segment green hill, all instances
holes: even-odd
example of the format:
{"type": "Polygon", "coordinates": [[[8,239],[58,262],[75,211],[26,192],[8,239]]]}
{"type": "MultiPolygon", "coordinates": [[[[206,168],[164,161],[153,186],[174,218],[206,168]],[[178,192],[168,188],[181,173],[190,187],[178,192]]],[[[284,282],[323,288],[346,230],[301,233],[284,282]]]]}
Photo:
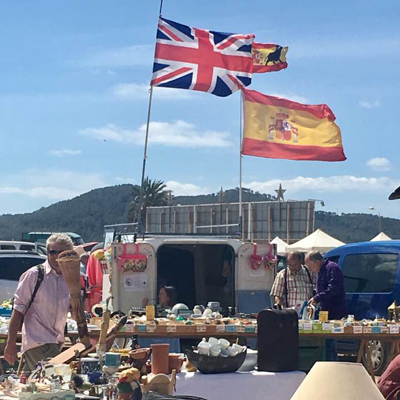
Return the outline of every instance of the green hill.
{"type": "MultiPolygon", "coordinates": [[[[22,232],[37,231],[69,231],[79,233],[87,241],[103,241],[103,225],[123,223],[128,222],[128,206],[131,199],[132,185],[126,184],[93,190],[70,200],[59,202],[31,213],[0,216],[0,239],[21,239],[22,232]]],[[[315,227],[323,230],[327,233],[346,243],[359,241],[368,240],[378,234],[378,217],[368,214],[343,214],[339,215],[335,213],[317,211],[315,227]]],[[[206,204],[220,202],[220,193],[213,193],[208,195],[190,196],[177,196],[172,199],[172,204],[206,204]]],[[[400,238],[400,220],[389,218],[382,218],[382,230],[392,238],[400,238]]],[[[275,200],[274,196],[251,191],[247,189],[243,189],[243,201],[262,201],[275,200]]],[[[237,202],[239,190],[236,188],[224,191],[222,202],[237,202]]]]}

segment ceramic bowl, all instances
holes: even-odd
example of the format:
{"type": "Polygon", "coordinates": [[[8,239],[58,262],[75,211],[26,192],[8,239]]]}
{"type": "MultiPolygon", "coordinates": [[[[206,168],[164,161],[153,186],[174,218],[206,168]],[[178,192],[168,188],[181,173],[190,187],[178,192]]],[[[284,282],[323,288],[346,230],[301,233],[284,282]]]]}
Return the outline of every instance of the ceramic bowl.
{"type": "Polygon", "coordinates": [[[247,352],[245,351],[233,357],[213,357],[202,355],[191,350],[186,350],[186,354],[190,362],[202,373],[206,374],[235,372],[240,368],[244,361],[246,357],[247,352]]]}

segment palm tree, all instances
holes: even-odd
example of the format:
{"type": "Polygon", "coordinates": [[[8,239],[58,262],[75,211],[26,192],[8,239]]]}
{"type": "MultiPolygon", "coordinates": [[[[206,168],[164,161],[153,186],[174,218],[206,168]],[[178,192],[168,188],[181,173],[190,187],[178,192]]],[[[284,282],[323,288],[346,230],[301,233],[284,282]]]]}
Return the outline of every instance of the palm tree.
{"type": "MultiPolygon", "coordinates": [[[[168,204],[169,191],[165,191],[166,187],[165,183],[161,180],[152,180],[146,177],[143,183],[142,215],[142,222],[145,227],[146,220],[146,211],[147,207],[156,206],[164,206],[168,204]]],[[[139,213],[140,190],[140,186],[134,186],[132,190],[133,201],[129,204],[129,217],[132,222],[137,222],[139,213]]]]}

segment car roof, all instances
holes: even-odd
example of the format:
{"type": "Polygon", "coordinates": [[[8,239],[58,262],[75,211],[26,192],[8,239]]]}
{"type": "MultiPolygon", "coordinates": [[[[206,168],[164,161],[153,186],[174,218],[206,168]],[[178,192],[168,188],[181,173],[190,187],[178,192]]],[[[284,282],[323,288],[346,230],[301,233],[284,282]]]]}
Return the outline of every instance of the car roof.
{"type": "Polygon", "coordinates": [[[374,249],[379,251],[386,250],[396,250],[397,253],[400,249],[400,240],[389,240],[385,241],[370,241],[350,243],[336,248],[331,250],[324,254],[324,259],[325,258],[346,253],[364,250],[373,251],[374,249]]]}
{"type": "Polygon", "coordinates": [[[67,235],[73,238],[78,238],[82,237],[80,235],[73,232],[46,232],[33,231],[28,233],[29,234],[37,234],[41,235],[43,234],[48,235],[52,235],[54,233],[62,233],[67,235]]]}
{"type": "Polygon", "coordinates": [[[47,257],[43,255],[36,253],[38,252],[27,250],[0,250],[0,257],[5,256],[15,255],[18,256],[28,256],[43,259],[47,259],[47,257]]]}
{"type": "Polygon", "coordinates": [[[11,244],[24,245],[30,245],[35,246],[35,243],[33,242],[22,241],[8,240],[0,240],[0,245],[8,244],[13,245],[11,244]]]}

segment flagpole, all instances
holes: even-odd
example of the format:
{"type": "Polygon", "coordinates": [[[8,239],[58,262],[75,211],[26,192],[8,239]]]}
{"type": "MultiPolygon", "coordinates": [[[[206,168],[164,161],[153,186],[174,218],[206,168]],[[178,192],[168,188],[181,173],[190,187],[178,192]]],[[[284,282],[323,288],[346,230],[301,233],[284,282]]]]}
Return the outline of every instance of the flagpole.
{"type": "Polygon", "coordinates": [[[242,152],[243,130],[243,94],[241,90],[240,103],[240,149],[239,153],[240,165],[240,173],[239,200],[239,232],[241,235],[243,241],[242,216],[242,158],[243,160],[242,152]]]}
{"type": "MultiPolygon", "coordinates": [[[[147,119],[145,139],[144,152],[142,170],[141,183],[138,210],[139,208],[137,232],[140,234],[145,233],[145,228],[143,231],[142,212],[144,192],[144,185],[145,175],[147,156],[148,141],[149,133],[149,128],[151,113],[151,108],[153,91],[153,87],[150,85],[149,96],[149,101],[147,119]]],[[[161,16],[163,4],[163,0],[160,0],[159,18],[161,16]]]]}
{"type": "Polygon", "coordinates": [[[150,86],[149,95],[149,104],[148,108],[147,121],[145,139],[144,152],[142,170],[141,184],[140,191],[139,202],[138,229],[138,234],[144,233],[142,223],[142,209],[143,205],[144,187],[145,174],[147,157],[148,140],[149,134],[149,128],[151,112],[152,96],[153,92],[153,88],[154,87],[150,86]]]}

